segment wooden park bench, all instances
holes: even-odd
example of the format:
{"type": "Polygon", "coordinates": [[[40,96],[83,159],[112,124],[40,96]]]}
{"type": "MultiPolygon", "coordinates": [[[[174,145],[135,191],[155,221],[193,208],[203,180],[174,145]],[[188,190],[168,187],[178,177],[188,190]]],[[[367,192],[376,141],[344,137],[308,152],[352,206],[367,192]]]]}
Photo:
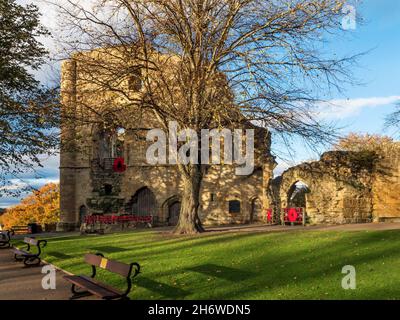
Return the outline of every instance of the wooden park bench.
{"type": "Polygon", "coordinates": [[[12,226],[12,228],[11,228],[14,232],[16,234],[28,234],[30,233],[30,229],[29,226],[12,226]]]}
{"type": "Polygon", "coordinates": [[[40,256],[42,251],[41,249],[45,247],[47,245],[47,241],[45,240],[38,240],[33,238],[25,237],[23,242],[27,244],[27,246],[26,250],[19,249],[15,249],[13,250],[14,254],[14,257],[16,261],[23,261],[26,267],[27,266],[36,266],[40,265],[41,261],[40,256]],[[36,253],[30,250],[32,246],[36,246],[37,250],[36,251],[35,249],[36,253]]]}
{"type": "Polygon", "coordinates": [[[100,252],[96,254],[87,254],[83,257],[86,263],[92,266],[92,274],[90,277],[83,275],[78,275],[66,276],[63,278],[72,284],[71,290],[73,294],[71,300],[93,295],[105,300],[129,300],[128,295],[130,293],[132,286],[132,279],[136,277],[140,272],[140,265],[136,263],[127,264],[113,260],[106,259],[100,252]],[[97,270],[96,268],[104,269],[112,273],[118,274],[126,279],[127,285],[127,289],[123,292],[98,281],[95,280],[97,270]],[[76,287],[83,289],[85,291],[77,291],[76,287]],[[135,266],[134,275],[131,277],[134,265],[135,266]]]}
{"type": "Polygon", "coordinates": [[[11,235],[15,235],[14,234],[13,230],[4,230],[0,232],[0,249],[11,248],[11,235]]]}

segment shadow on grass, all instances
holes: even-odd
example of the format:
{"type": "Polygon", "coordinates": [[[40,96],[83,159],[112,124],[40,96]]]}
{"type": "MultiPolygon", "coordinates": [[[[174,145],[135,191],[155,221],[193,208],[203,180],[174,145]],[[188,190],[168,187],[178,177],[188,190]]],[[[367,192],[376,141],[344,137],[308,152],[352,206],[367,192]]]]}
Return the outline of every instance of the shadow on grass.
{"type": "MultiPolygon", "coordinates": [[[[146,257],[146,259],[153,259],[151,258],[161,259],[160,254],[170,257],[174,257],[174,254],[181,254],[186,250],[196,250],[197,248],[207,246],[211,244],[220,245],[241,239],[242,240],[252,236],[248,234],[223,234],[215,236],[203,236],[196,238],[177,238],[179,239],[149,241],[143,244],[133,245],[126,249],[118,255],[118,259],[129,263],[133,256],[134,258],[140,261],[142,257],[146,257]]],[[[163,256],[162,259],[166,259],[163,256]]]]}
{"type": "MultiPolygon", "coordinates": [[[[372,275],[377,275],[378,270],[367,272],[365,267],[379,264],[387,259],[399,259],[400,255],[395,249],[397,245],[393,242],[388,242],[382,245],[382,233],[353,233],[351,239],[344,237],[333,244],[329,243],[317,246],[312,252],[308,250],[295,250],[296,255],[276,253],[273,256],[278,257],[279,263],[271,263],[272,256],[259,256],[246,262],[243,267],[259,264],[270,266],[270,271],[258,276],[255,282],[249,283],[238,292],[227,290],[224,298],[234,299],[245,298],[258,291],[260,298],[265,299],[268,291],[263,292],[262,288],[268,286],[268,290],[279,289],[287,290],[288,285],[306,288],[308,284],[316,280],[320,282],[321,291],[329,292],[328,296],[320,295],[319,299],[333,298],[337,299],[345,297],[348,293],[341,289],[341,281],[344,276],[341,272],[343,265],[354,265],[357,270],[364,269],[362,273],[358,272],[357,277],[364,280],[372,275]],[[336,282],[333,286],[326,281],[327,277],[336,282]],[[360,250],[359,245],[364,249],[362,253],[355,254],[354,250],[360,250]],[[365,250],[370,246],[374,246],[369,250],[365,250]],[[306,256],[310,259],[305,260],[306,256]]],[[[372,299],[380,299],[383,297],[378,295],[369,296],[363,292],[362,285],[354,294],[353,299],[367,298],[372,299]]],[[[303,292],[302,299],[315,299],[318,293],[314,291],[303,292]]],[[[396,233],[385,232],[386,241],[392,237],[396,237],[396,233]]],[[[396,276],[391,279],[380,279],[380,281],[388,281],[388,286],[391,281],[396,281],[396,276]]],[[[384,267],[393,269],[394,265],[388,265],[384,267]]],[[[373,286],[376,284],[370,281],[369,286],[373,286]]],[[[387,297],[386,292],[383,296],[387,297]]]]}
{"type": "Polygon", "coordinates": [[[100,253],[114,253],[121,252],[129,250],[129,249],[122,248],[111,246],[98,246],[94,247],[90,247],[89,249],[100,253]]]}
{"type": "Polygon", "coordinates": [[[47,256],[56,257],[54,258],[61,259],[61,260],[73,258],[73,256],[68,255],[64,253],[52,251],[51,252],[47,252],[46,255],[47,256]]]}
{"type": "Polygon", "coordinates": [[[181,238],[168,240],[164,240],[152,241],[150,244],[148,243],[141,244],[136,246],[132,246],[129,250],[135,250],[139,255],[144,254],[148,258],[155,256],[159,256],[161,251],[163,255],[167,254],[171,255],[176,253],[180,253],[184,250],[188,249],[192,250],[197,248],[206,246],[211,245],[219,245],[228,244],[239,240],[243,240],[257,236],[254,234],[246,234],[248,233],[238,234],[233,233],[231,234],[226,234],[210,235],[198,237],[188,238],[181,238]],[[143,253],[140,251],[144,251],[143,253]]]}
{"type": "Polygon", "coordinates": [[[256,275],[251,272],[218,265],[212,264],[205,264],[186,269],[189,271],[192,271],[204,274],[210,276],[221,278],[230,281],[234,282],[246,280],[256,275]]]}
{"type": "Polygon", "coordinates": [[[187,296],[191,294],[190,292],[180,288],[171,286],[167,284],[163,283],[144,277],[138,277],[136,282],[137,286],[144,288],[150,291],[160,295],[165,298],[170,299],[182,299],[187,296]]]}
{"type": "MultiPolygon", "coordinates": [[[[277,292],[287,292],[287,298],[321,299],[338,298],[377,298],[398,296],[397,291],[390,287],[389,282],[400,281],[396,276],[385,279],[380,273],[388,268],[393,271],[400,258],[400,254],[397,249],[400,238],[400,231],[366,232],[321,232],[299,233],[249,234],[235,234],[163,240],[152,239],[148,242],[130,246],[122,252],[116,251],[115,258],[128,262],[134,255],[140,263],[145,260],[149,267],[154,267],[154,279],[174,275],[183,270],[193,271],[193,276],[189,276],[189,289],[181,289],[169,280],[163,283],[142,276],[145,272],[135,281],[138,286],[167,299],[197,298],[204,299],[239,299],[254,298],[261,299],[277,298],[277,292]],[[351,294],[343,291],[341,287],[342,274],[341,270],[344,265],[354,265],[358,272],[357,276],[360,280],[360,289],[351,294]],[[185,269],[176,268],[164,270],[159,267],[160,262],[166,263],[170,259],[182,258],[181,266],[185,269]],[[390,292],[368,290],[376,285],[379,280],[390,292]],[[207,282],[199,273],[214,277],[215,281],[207,282]],[[241,269],[221,265],[233,263],[241,269]],[[231,281],[222,283],[221,279],[231,281]]],[[[130,236],[126,239],[117,237],[119,242],[131,242],[130,236]]],[[[81,264],[71,260],[70,265],[74,267],[81,264]]],[[[83,247],[94,248],[88,242],[83,247]]],[[[105,249],[100,244],[93,249],[105,249]]],[[[146,292],[145,297],[151,296],[146,292]]]]}
{"type": "MultiPolygon", "coordinates": [[[[133,236],[133,237],[137,236],[150,235],[156,233],[157,229],[143,229],[138,230],[124,231],[113,233],[105,234],[101,235],[97,234],[87,235],[89,234],[77,235],[72,236],[67,234],[63,234],[59,236],[51,237],[47,238],[50,242],[59,242],[75,240],[81,240],[85,239],[90,240],[104,240],[106,241],[110,239],[113,241],[119,238],[123,238],[126,236],[133,236]]],[[[44,236],[40,238],[47,239],[44,236]]]]}

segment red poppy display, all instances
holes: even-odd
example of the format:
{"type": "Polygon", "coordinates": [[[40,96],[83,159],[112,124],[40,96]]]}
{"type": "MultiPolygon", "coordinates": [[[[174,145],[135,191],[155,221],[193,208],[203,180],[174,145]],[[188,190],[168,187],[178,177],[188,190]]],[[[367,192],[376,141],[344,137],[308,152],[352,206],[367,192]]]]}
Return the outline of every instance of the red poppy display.
{"type": "Polygon", "coordinates": [[[303,224],[304,222],[304,213],[303,208],[283,208],[284,213],[283,220],[284,218],[284,223],[294,223],[303,224]]]}
{"type": "Polygon", "coordinates": [[[152,223],[153,217],[151,216],[144,216],[126,215],[122,216],[110,215],[103,216],[97,215],[92,215],[84,217],[84,222],[87,224],[93,224],[97,223],[110,224],[120,223],[133,222],[141,222],[152,223]]]}
{"type": "Polygon", "coordinates": [[[272,221],[272,209],[268,209],[267,212],[267,221],[270,222],[272,221]]]}
{"type": "Polygon", "coordinates": [[[126,165],[124,162],[124,158],[117,158],[114,160],[113,167],[113,171],[116,172],[121,173],[125,171],[126,171],[127,166],[126,165]]]}
{"type": "Polygon", "coordinates": [[[296,209],[295,208],[291,208],[288,213],[288,217],[290,222],[296,222],[298,218],[298,214],[296,209]]]}

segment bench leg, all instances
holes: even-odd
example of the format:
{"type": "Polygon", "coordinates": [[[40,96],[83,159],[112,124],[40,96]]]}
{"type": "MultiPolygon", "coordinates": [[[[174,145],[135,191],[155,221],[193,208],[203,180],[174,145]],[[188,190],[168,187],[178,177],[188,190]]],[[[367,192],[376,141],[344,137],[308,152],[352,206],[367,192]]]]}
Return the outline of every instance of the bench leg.
{"type": "Polygon", "coordinates": [[[41,259],[38,257],[25,257],[24,261],[24,265],[27,267],[39,266],[41,262],[41,259]],[[37,259],[37,262],[33,263],[33,261],[36,261],[37,259]]]}
{"type": "Polygon", "coordinates": [[[113,298],[107,297],[103,298],[103,300],[116,300],[127,301],[131,299],[128,296],[124,295],[121,296],[117,297],[111,297],[113,298]]]}
{"type": "Polygon", "coordinates": [[[14,256],[15,261],[19,261],[19,262],[24,260],[24,257],[22,256],[20,256],[16,254],[14,256]]]}
{"type": "Polygon", "coordinates": [[[75,300],[85,297],[91,296],[93,295],[89,292],[84,292],[77,294],[72,294],[74,295],[70,297],[69,300],[75,300]]]}
{"type": "Polygon", "coordinates": [[[71,298],[70,296],[70,300],[74,300],[89,296],[93,296],[92,295],[90,292],[86,291],[77,291],[76,289],[76,285],[74,284],[73,283],[71,287],[71,291],[73,294],[71,298]]]}

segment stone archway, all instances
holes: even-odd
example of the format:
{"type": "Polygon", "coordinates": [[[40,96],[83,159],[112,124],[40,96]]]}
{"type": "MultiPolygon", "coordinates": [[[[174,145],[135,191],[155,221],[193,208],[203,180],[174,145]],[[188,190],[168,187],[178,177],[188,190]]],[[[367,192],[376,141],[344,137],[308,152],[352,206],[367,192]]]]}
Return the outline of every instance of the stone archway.
{"type": "Polygon", "coordinates": [[[151,190],[147,187],[143,187],[137,191],[128,203],[125,209],[128,214],[140,216],[153,216],[153,217],[157,216],[157,207],[158,209],[156,198],[151,190]]]}
{"type": "Polygon", "coordinates": [[[179,219],[181,204],[181,199],[177,196],[172,196],[165,201],[162,207],[163,215],[163,219],[164,223],[170,226],[174,226],[177,225],[179,219]]]}
{"type": "Polygon", "coordinates": [[[251,200],[250,218],[248,222],[253,223],[261,220],[262,214],[262,208],[263,208],[261,200],[257,197],[256,197],[251,200]]]}
{"type": "Polygon", "coordinates": [[[310,193],[310,189],[308,185],[304,182],[300,180],[292,184],[287,193],[287,197],[286,204],[287,202],[287,207],[294,208],[307,208],[307,194],[310,193]]]}
{"type": "Polygon", "coordinates": [[[303,208],[307,218],[307,223],[313,222],[312,220],[319,211],[319,209],[315,207],[315,198],[319,191],[320,186],[315,186],[315,179],[319,179],[319,173],[309,172],[309,169],[301,167],[294,167],[283,173],[280,185],[279,192],[280,209],[279,212],[281,223],[283,223],[284,213],[286,208],[303,208]]]}
{"type": "Polygon", "coordinates": [[[79,222],[82,224],[83,223],[85,218],[87,215],[88,211],[86,206],[84,205],[83,205],[79,207],[79,222]]]}
{"type": "Polygon", "coordinates": [[[176,226],[178,224],[181,207],[181,202],[179,201],[175,201],[168,206],[168,225],[172,226],[176,226]]]}

